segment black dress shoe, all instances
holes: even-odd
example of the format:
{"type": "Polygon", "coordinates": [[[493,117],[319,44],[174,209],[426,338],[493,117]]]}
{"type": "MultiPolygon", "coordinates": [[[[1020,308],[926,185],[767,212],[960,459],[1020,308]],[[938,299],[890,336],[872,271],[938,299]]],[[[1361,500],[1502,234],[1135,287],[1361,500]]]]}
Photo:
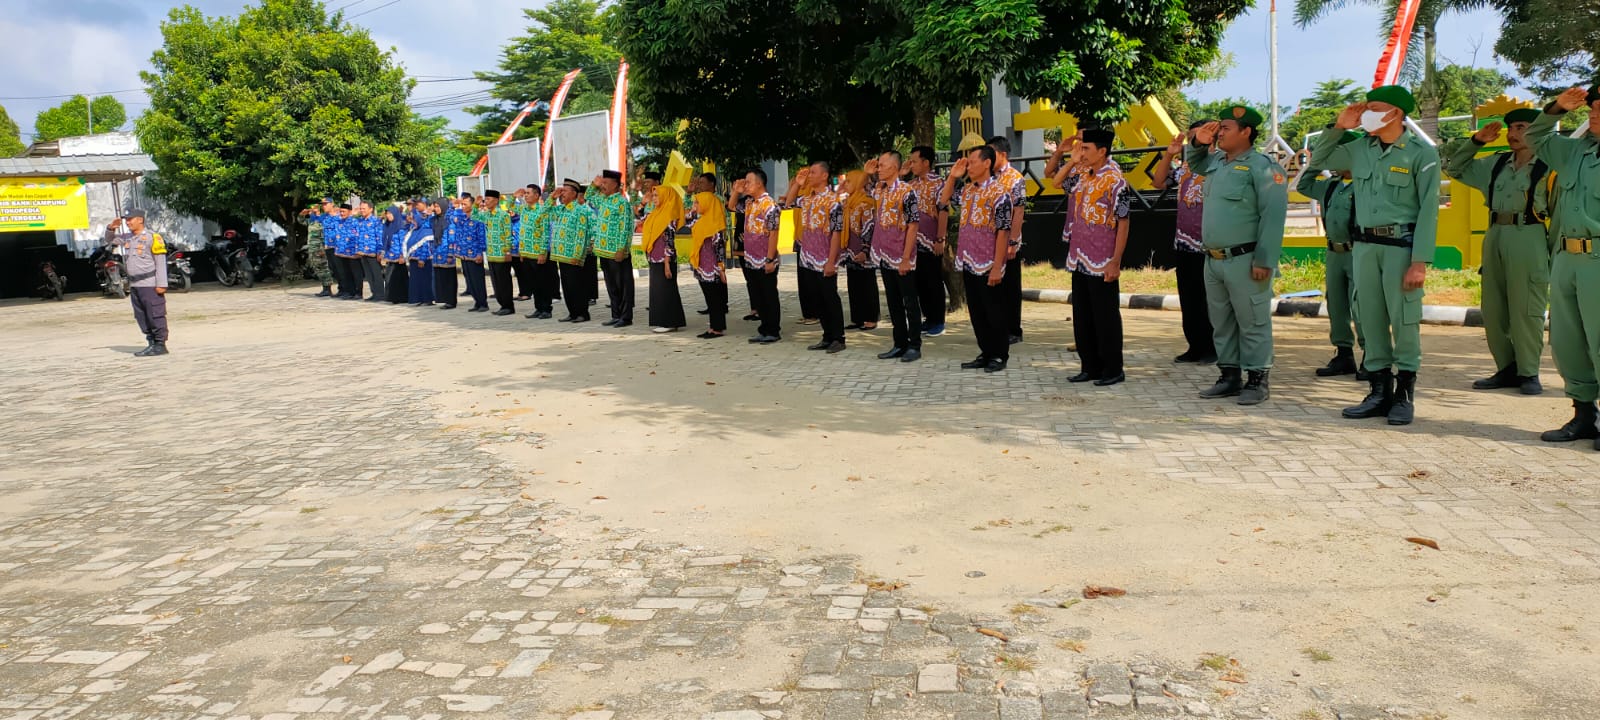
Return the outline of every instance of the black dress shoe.
{"type": "Polygon", "coordinates": [[[899,360],[904,363],[914,362],[920,359],[922,355],[919,348],[910,348],[905,350],[899,360]]]}
{"type": "Polygon", "coordinates": [[[725,337],[725,333],[718,333],[707,331],[695,336],[700,339],[713,339],[725,337]]]}
{"type": "Polygon", "coordinates": [[[770,344],[778,342],[781,338],[777,336],[759,335],[749,339],[749,343],[760,344],[770,344]]]}
{"type": "Polygon", "coordinates": [[[500,308],[502,309],[495,310],[492,314],[496,316],[505,316],[514,314],[514,310],[507,308],[500,308]]]}
{"type": "Polygon", "coordinates": [[[831,345],[831,341],[824,340],[806,347],[808,348],[805,349],[815,351],[826,350],[831,345]]]}
{"type": "Polygon", "coordinates": [[[444,310],[449,310],[458,307],[454,304],[445,304],[443,305],[438,305],[439,309],[444,310]]]}
{"type": "Polygon", "coordinates": [[[1531,396],[1543,394],[1542,384],[1538,376],[1519,376],[1518,379],[1521,394],[1531,396]]]}
{"type": "Polygon", "coordinates": [[[577,317],[572,320],[573,323],[583,323],[591,321],[591,317],[586,315],[577,317]]]}
{"type": "Polygon", "coordinates": [[[709,315],[710,313],[709,307],[706,309],[701,309],[697,311],[697,314],[704,315],[709,315]]]}
{"type": "Polygon", "coordinates": [[[981,355],[971,361],[963,363],[959,366],[963,369],[979,369],[986,368],[989,363],[989,358],[981,355]]]}
{"type": "Polygon", "coordinates": [[[1516,387],[1521,384],[1515,373],[1515,367],[1500,368],[1496,373],[1488,377],[1477,380],[1472,383],[1473,389],[1487,390],[1516,387]]]}
{"type": "Polygon", "coordinates": [[[999,359],[993,359],[984,368],[985,373],[993,373],[1003,371],[1007,368],[1007,360],[999,359]]]}
{"type": "Polygon", "coordinates": [[[1019,335],[1013,335],[1008,337],[1008,343],[1012,345],[1018,344],[1022,342],[1023,338],[1019,335]]]}
{"type": "Polygon", "coordinates": [[[1102,378],[1094,381],[1094,385],[1102,387],[1110,386],[1122,383],[1126,378],[1125,373],[1119,371],[1116,375],[1102,378]]]}
{"type": "Polygon", "coordinates": [[[906,354],[907,350],[904,348],[897,347],[876,356],[880,359],[892,359],[901,357],[906,354]]]}
{"type": "Polygon", "coordinates": [[[1092,375],[1087,372],[1079,372],[1079,373],[1068,378],[1068,383],[1079,383],[1088,382],[1095,379],[1092,375]]]}
{"type": "Polygon", "coordinates": [[[525,302],[531,299],[531,297],[527,295],[517,295],[514,299],[520,302],[525,302]]]}
{"type": "Polygon", "coordinates": [[[612,319],[604,322],[602,325],[607,327],[614,326],[620,321],[616,319],[612,319]]]}
{"type": "Polygon", "coordinates": [[[863,329],[863,325],[856,323],[852,323],[845,326],[844,329],[849,330],[859,330],[863,329]]]}
{"type": "Polygon", "coordinates": [[[836,340],[831,342],[826,349],[826,354],[835,354],[846,349],[846,343],[841,340],[836,340]]]}
{"type": "Polygon", "coordinates": [[[569,315],[558,320],[558,322],[569,323],[575,322],[576,318],[577,317],[569,315]]]}
{"type": "Polygon", "coordinates": [[[743,316],[742,320],[747,321],[759,321],[760,319],[758,315],[751,313],[743,316]]]}
{"type": "Polygon", "coordinates": [[[486,307],[474,307],[469,310],[469,312],[487,312],[490,310],[486,307]]]}
{"type": "Polygon", "coordinates": [[[537,311],[528,313],[523,317],[530,319],[537,319],[540,317],[541,313],[537,311]]]}
{"type": "Polygon", "coordinates": [[[616,322],[612,327],[621,328],[628,327],[634,325],[633,321],[629,320],[622,320],[616,322]]]}

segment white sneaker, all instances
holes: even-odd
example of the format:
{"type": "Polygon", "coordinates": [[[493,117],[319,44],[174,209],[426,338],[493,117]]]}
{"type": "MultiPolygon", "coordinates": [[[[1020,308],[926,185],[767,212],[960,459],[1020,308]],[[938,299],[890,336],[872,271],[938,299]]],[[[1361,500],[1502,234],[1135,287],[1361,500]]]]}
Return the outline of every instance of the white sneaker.
{"type": "Polygon", "coordinates": [[[678,328],[658,327],[652,327],[651,331],[658,334],[674,332],[678,328]]]}

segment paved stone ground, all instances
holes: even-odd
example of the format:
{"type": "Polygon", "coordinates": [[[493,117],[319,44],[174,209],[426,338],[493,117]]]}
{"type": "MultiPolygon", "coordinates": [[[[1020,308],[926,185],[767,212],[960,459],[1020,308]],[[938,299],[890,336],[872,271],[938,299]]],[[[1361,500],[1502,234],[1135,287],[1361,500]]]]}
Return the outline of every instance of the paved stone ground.
{"type": "MultiPolygon", "coordinates": [[[[546,441],[529,431],[471,435],[442,426],[425,390],[373,381],[375,364],[401,363],[407,348],[439,349],[463,340],[426,325],[372,327],[373,356],[314,352],[247,329],[252,317],[310,323],[342,304],[268,290],[183,297],[174,346],[188,370],[181,386],[159,364],[116,354],[136,347],[91,348],[64,360],[52,335],[84,309],[81,301],[0,309],[0,331],[20,349],[0,387],[8,401],[0,432],[0,718],[437,718],[467,715],[595,720],[643,718],[939,718],[1009,720],[1182,715],[1258,718],[1286,699],[1266,684],[1230,686],[1230,665],[1194,669],[1193,658],[1083,658],[1066,667],[1038,668],[1039,646],[1069,647],[1094,633],[1088,626],[1042,633],[1024,612],[997,618],[939,611],[846,557],[750,557],[676,543],[670,534],[607,526],[603,517],[540,498],[531,470],[500,459],[495,446],[546,441]],[[229,346],[184,346],[181,323],[215,312],[242,323],[229,346]]],[[[913,374],[871,359],[863,344],[828,360],[786,342],[784,352],[728,356],[727,345],[685,344],[684,351],[707,363],[739,364],[754,382],[802,388],[875,406],[957,416],[977,405],[1019,408],[1010,423],[982,430],[994,438],[1122,454],[1176,480],[1250,490],[1324,513],[1486,550],[1592,568],[1600,559],[1595,453],[1542,446],[1515,427],[1426,421],[1412,429],[1346,428],[1328,418],[1359,394],[1351,383],[1282,383],[1272,404],[1252,411],[1192,398],[1210,371],[1170,369],[1153,323],[1129,329],[1131,383],[1090,396],[1068,390],[1061,380],[1075,362],[1060,343],[1029,342],[1001,377],[962,375],[954,368],[966,355],[932,353],[913,374]]],[[[1340,704],[1340,697],[1317,696],[1338,719],[1365,720],[1422,711],[1340,704]]],[[[98,309],[91,343],[133,336],[123,312],[98,309]]],[[[1423,405],[1463,403],[1470,394],[1429,390],[1423,405]]],[[[544,327],[582,341],[602,328],[544,327]]],[[[1471,347],[1467,335],[1448,335],[1452,347],[1471,347]]]]}

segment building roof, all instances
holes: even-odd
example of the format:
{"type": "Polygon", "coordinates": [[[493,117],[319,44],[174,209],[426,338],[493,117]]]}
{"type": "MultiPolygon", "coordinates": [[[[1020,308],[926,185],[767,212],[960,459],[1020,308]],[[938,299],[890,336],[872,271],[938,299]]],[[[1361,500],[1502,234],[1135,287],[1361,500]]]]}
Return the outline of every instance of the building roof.
{"type": "Polygon", "coordinates": [[[105,182],[130,179],[143,174],[155,172],[157,168],[150,156],[143,154],[121,154],[117,155],[89,155],[66,157],[25,157],[0,159],[0,177],[10,178],[21,177],[82,177],[85,182],[105,182]]]}

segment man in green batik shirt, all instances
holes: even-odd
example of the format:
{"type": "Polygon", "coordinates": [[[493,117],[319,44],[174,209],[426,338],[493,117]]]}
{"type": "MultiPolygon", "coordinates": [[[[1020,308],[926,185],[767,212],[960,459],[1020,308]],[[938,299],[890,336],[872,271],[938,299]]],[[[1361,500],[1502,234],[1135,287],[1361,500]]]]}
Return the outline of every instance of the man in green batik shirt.
{"type": "Polygon", "coordinates": [[[551,259],[558,264],[562,293],[568,312],[561,322],[586,322],[590,320],[589,309],[593,285],[585,266],[585,261],[591,250],[595,223],[592,208],[576,201],[584,186],[568,178],[557,191],[558,204],[549,210],[551,234],[549,250],[551,259]]]}
{"type": "Polygon", "coordinates": [[[1597,416],[1596,401],[1600,394],[1595,368],[1600,365],[1600,123],[1600,84],[1586,90],[1572,87],[1545,108],[1526,133],[1539,158],[1556,173],[1556,190],[1551,228],[1556,247],[1551,273],[1550,340],[1556,363],[1565,383],[1565,393],[1573,401],[1575,416],[1564,427],[1543,433],[1541,439],[1548,442],[1567,442],[1595,437],[1594,448],[1600,451],[1600,428],[1596,428],[1597,416]],[[1563,137],[1555,132],[1561,115],[1586,106],[1591,109],[1589,128],[1579,137],[1563,137]]]}
{"type": "Polygon", "coordinates": [[[1405,126],[1406,116],[1416,108],[1415,98],[1401,86],[1382,86],[1369,91],[1365,101],[1349,105],[1335,120],[1335,131],[1323,133],[1313,144],[1313,162],[1321,168],[1352,173],[1359,230],[1353,252],[1357,320],[1367,341],[1363,365],[1368,372],[1369,393],[1359,405],[1343,409],[1342,416],[1352,419],[1385,417],[1390,425],[1409,425],[1414,417],[1414,392],[1421,361],[1420,327],[1426,267],[1434,261],[1441,171],[1438,150],[1405,126]],[[1341,145],[1342,131],[1360,127],[1368,134],[1360,140],[1341,145]]]}
{"type": "Polygon", "coordinates": [[[604,170],[601,176],[595,179],[593,192],[588,193],[588,200],[595,217],[594,251],[599,259],[610,303],[611,319],[603,324],[607,326],[626,327],[633,324],[635,287],[631,255],[634,215],[630,200],[621,188],[622,174],[615,170],[604,170]]]}
{"type": "Polygon", "coordinates": [[[1263,118],[1255,109],[1236,105],[1223,111],[1221,118],[1195,129],[1184,160],[1191,171],[1205,177],[1202,228],[1207,302],[1220,375],[1215,385],[1199,393],[1202,398],[1238,397],[1239,405],[1257,405],[1270,397],[1268,374],[1273,363],[1271,300],[1273,296],[1272,280],[1281,253],[1288,198],[1287,178],[1281,166],[1254,148],[1263,118]]]}
{"type": "Polygon", "coordinates": [[[502,203],[500,193],[496,190],[486,190],[481,207],[473,212],[473,218],[486,225],[486,244],[485,257],[488,262],[493,291],[499,307],[493,314],[499,316],[514,314],[514,293],[512,284],[511,225],[511,213],[502,203]]]}
{"type": "MultiPolygon", "coordinates": [[[[1330,326],[1329,339],[1336,349],[1336,355],[1323,367],[1314,371],[1319,378],[1355,374],[1358,381],[1367,379],[1366,373],[1355,360],[1354,349],[1357,344],[1365,351],[1365,339],[1353,317],[1354,291],[1352,256],[1353,236],[1358,230],[1356,226],[1353,183],[1349,171],[1344,171],[1321,178],[1321,170],[1312,163],[1309,149],[1303,151],[1306,165],[1295,190],[1318,202],[1322,208],[1322,219],[1326,235],[1325,270],[1326,303],[1330,326]]],[[[1347,130],[1341,142],[1352,142],[1361,136],[1347,130]]]]}
{"type": "Polygon", "coordinates": [[[1552,249],[1544,222],[1547,211],[1547,164],[1537,158],[1525,135],[1529,126],[1540,114],[1537,109],[1523,108],[1507,113],[1502,120],[1488,123],[1471,137],[1452,140],[1442,151],[1446,175],[1486,195],[1490,224],[1481,246],[1482,310],[1486,339],[1498,372],[1472,383],[1475,389],[1519,388],[1523,395],[1541,395],[1542,387],[1538,375],[1544,343],[1544,330],[1552,249]],[[1510,151],[1475,157],[1480,150],[1498,138],[1503,126],[1510,151]]]}
{"type": "MultiPolygon", "coordinates": [[[[549,319],[553,317],[553,300],[559,280],[556,264],[550,259],[548,234],[552,208],[556,205],[552,194],[524,207],[521,214],[519,243],[521,260],[531,268],[532,299],[535,306],[534,311],[524,316],[531,319],[549,319]]],[[[532,190],[536,192],[538,187],[533,185],[532,190]]]]}

